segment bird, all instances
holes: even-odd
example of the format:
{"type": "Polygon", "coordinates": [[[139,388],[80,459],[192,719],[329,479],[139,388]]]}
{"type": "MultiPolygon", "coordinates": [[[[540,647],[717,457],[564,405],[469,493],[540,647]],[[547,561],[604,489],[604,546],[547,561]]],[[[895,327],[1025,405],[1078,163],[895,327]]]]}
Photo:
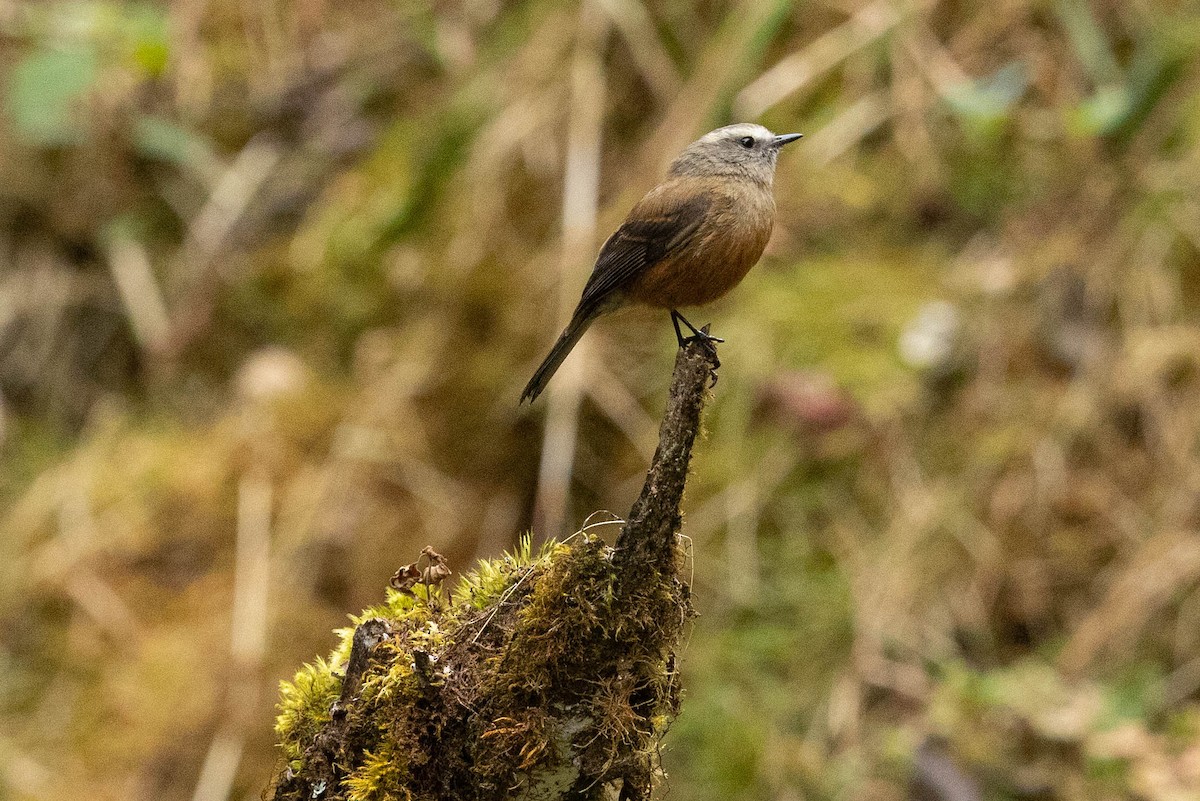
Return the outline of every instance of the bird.
{"type": "Polygon", "coordinates": [[[776,210],[772,188],[778,152],[785,145],[801,138],[801,134],[777,135],[759,124],[739,123],[712,130],[685,148],[670,166],[664,179],[635,204],[622,224],[604,243],[568,324],[526,386],[518,403],[535,401],[579,339],[598,317],[633,303],[669,310],[680,347],[693,339],[711,345],[723,341],[694,326],[679,313],[678,308],[708,304],[734,288],[760,258],[771,234],[776,210]],[[680,322],[692,335],[684,338],[680,322]]]}

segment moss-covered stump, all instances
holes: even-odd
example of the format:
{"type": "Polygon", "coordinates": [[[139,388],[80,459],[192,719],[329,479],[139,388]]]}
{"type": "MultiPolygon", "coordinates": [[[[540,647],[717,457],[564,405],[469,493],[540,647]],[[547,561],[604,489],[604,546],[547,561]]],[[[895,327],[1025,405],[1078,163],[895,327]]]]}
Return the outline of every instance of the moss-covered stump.
{"type": "Polygon", "coordinates": [[[613,548],[583,533],[532,553],[527,540],[517,554],[484,563],[461,580],[448,601],[412,579],[342,632],[342,643],[329,660],[307,666],[284,686],[277,728],[288,763],[274,786],[275,801],[337,799],[352,801],[597,799],[619,792],[619,799],[648,799],[656,776],[658,745],[680,702],[675,658],[690,611],[688,588],[680,575],[679,506],[709,376],[718,364],[712,347],[693,343],[680,350],[654,462],[643,490],[613,548]]]}

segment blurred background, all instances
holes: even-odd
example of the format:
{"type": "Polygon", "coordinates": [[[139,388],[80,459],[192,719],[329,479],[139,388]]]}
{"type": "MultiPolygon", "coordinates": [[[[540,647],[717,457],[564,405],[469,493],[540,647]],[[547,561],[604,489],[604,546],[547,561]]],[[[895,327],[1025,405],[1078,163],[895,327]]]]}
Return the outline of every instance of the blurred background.
{"type": "Polygon", "coordinates": [[[811,2],[646,0],[177,0],[0,0],[0,799],[259,799],[278,765],[271,727],[277,682],[334,645],[332,629],[381,596],[390,574],[432,544],[460,571],[511,546],[531,525],[538,540],[627,513],[650,457],[676,344],[665,313],[630,311],[598,322],[535,406],[518,408],[518,393],[566,319],[601,242],[683,146],[709,128],[744,119],[807,137],[782,153],[775,187],[780,219],[766,257],[734,294],[692,317],[728,340],[684,510],[698,618],[681,665],[688,696],[668,738],[666,798],[755,800],[1200,799],[1200,60],[1200,8],[1166,0],[815,0],[811,2]]]}

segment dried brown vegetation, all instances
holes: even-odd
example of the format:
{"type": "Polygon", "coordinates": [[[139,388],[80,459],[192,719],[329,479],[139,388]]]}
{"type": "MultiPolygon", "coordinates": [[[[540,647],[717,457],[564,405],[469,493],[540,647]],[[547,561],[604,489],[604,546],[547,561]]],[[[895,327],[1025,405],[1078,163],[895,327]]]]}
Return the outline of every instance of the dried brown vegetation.
{"type": "Polygon", "coordinates": [[[707,127],[743,117],[808,135],[778,170],[779,226],[764,263],[713,316],[726,364],[686,506],[701,621],[681,665],[691,691],[665,759],[680,798],[904,798],[929,741],[998,799],[1176,798],[1197,792],[1197,535],[1200,183],[1198,19],[1187,3],[1090,1],[721,3],[599,1],[575,3],[40,3],[17,1],[0,8],[0,460],[0,792],[16,798],[226,798],[258,793],[279,757],[267,727],[276,681],[328,647],[327,630],[374,600],[390,575],[428,542],[458,565],[502,550],[529,523],[542,535],[566,535],[597,508],[624,509],[636,492],[658,426],[644,401],[663,389],[673,342],[664,320],[632,313],[591,331],[538,411],[525,417],[514,400],[578,290],[597,243],[682,144],[707,127]]]}

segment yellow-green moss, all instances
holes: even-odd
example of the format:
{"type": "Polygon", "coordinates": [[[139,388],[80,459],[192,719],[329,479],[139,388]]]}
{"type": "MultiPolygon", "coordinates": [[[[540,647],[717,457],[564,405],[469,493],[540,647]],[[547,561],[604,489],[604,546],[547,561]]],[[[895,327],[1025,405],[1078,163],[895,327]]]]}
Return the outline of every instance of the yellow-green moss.
{"type": "Polygon", "coordinates": [[[333,723],[329,707],[341,692],[337,671],[348,662],[355,629],[345,629],[330,663],[319,662],[286,685],[277,728],[293,771],[275,798],[301,798],[315,791],[301,774],[311,751],[322,765],[334,766],[339,787],[321,789],[321,797],[365,801],[447,798],[447,780],[464,801],[506,798],[514,788],[521,797],[538,798],[548,785],[567,789],[583,775],[599,786],[654,763],[656,739],[672,718],[678,701],[671,653],[688,610],[685,590],[669,576],[632,599],[617,600],[612,552],[601,540],[580,536],[569,542],[548,544],[535,555],[526,539],[516,553],[486,562],[461,579],[450,599],[425,600],[390,591],[386,601],[354,619],[359,624],[374,618],[387,621],[391,636],[376,646],[355,697],[346,702],[346,719],[333,723]],[[333,736],[317,738],[323,727],[333,736]]]}
{"type": "Polygon", "coordinates": [[[292,681],[283,681],[280,688],[281,696],[275,728],[286,758],[293,770],[299,770],[304,748],[330,719],[330,708],[340,690],[340,680],[335,676],[330,662],[319,658],[312,664],[305,664],[296,674],[292,681]]]}
{"type": "Polygon", "coordinates": [[[407,776],[405,755],[390,744],[385,741],[379,751],[365,751],[362,764],[346,777],[345,782],[347,801],[412,801],[413,795],[402,785],[407,776]]]}

